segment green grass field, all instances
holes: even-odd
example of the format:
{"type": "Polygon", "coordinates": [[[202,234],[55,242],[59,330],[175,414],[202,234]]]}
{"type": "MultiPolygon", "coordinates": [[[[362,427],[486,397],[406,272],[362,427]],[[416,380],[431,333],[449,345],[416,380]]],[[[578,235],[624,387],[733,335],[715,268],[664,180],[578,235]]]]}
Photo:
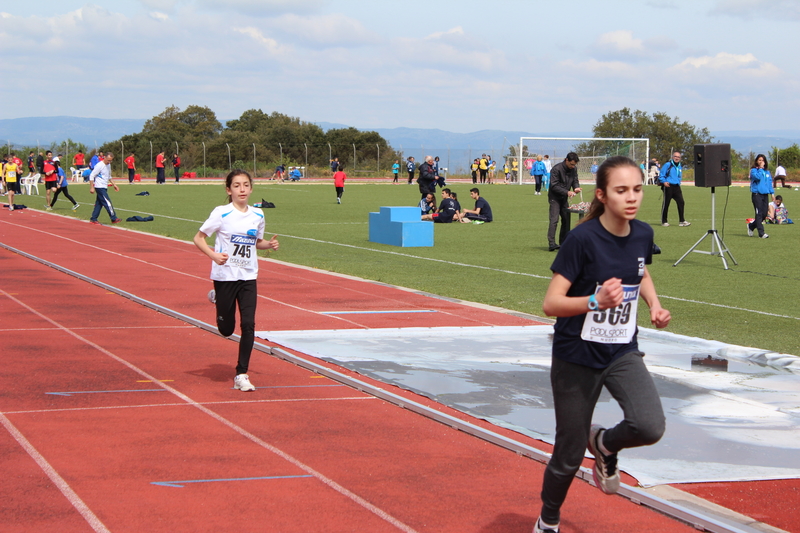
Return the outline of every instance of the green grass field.
{"type": "MultiPolygon", "coordinates": [[[[535,196],[532,185],[483,185],[481,194],[490,202],[496,221],[490,224],[436,224],[434,248],[400,248],[368,242],[368,213],[386,205],[416,205],[419,200],[417,185],[391,184],[353,184],[346,187],[342,205],[336,204],[333,184],[309,183],[293,184],[257,183],[251,204],[263,198],[276,204],[276,209],[266,209],[268,238],[277,233],[282,247],[271,256],[281,260],[541,316],[541,304],[551,275],[549,268],[555,254],[547,251],[547,195],[535,196]]],[[[748,238],[744,219],[753,215],[749,189],[741,186],[717,189],[717,228],[738,263],[725,271],[720,257],[692,253],[677,266],[672,265],[711,228],[711,190],[685,185],[686,215],[691,227],[660,227],[661,190],[648,185],[639,219],[654,225],[655,241],[663,250],[649,267],[663,306],[671,311],[673,318],[669,332],[800,355],[799,321],[800,317],[800,225],[766,226],[770,239],[748,238]]],[[[223,184],[120,184],[121,191],[110,195],[123,220],[132,215],[152,214],[156,220],[146,223],[124,222],[121,226],[190,241],[213,207],[225,201],[223,184]],[[145,189],[151,196],[134,196],[145,189]]],[[[60,200],[54,212],[88,220],[94,200],[85,184],[73,184],[69,190],[82,205],[74,214],[69,203],[60,200]]],[[[800,191],[781,189],[791,216],[800,217],[800,191]]],[[[468,183],[451,184],[463,206],[472,207],[468,183]]],[[[42,199],[20,196],[19,202],[42,210],[42,199]]],[[[644,305],[640,307],[639,325],[649,327],[649,316],[644,305]]],[[[710,251],[712,239],[706,238],[698,249],[710,251]]],[[[675,205],[671,206],[670,223],[678,223],[675,205]]],[[[108,215],[103,211],[99,221],[108,224],[108,215]]],[[[590,201],[592,186],[583,197],[590,201]]],[[[198,252],[197,261],[208,261],[198,252]]]]}

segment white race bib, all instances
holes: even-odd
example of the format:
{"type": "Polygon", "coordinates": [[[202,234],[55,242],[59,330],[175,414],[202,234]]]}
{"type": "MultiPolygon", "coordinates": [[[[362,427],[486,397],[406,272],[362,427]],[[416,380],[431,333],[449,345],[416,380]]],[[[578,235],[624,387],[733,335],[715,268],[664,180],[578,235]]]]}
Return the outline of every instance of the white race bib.
{"type": "Polygon", "coordinates": [[[228,259],[226,264],[233,267],[237,267],[246,270],[255,270],[257,258],[256,247],[257,237],[246,235],[232,235],[230,241],[228,248],[228,259]]]}
{"type": "MultiPolygon", "coordinates": [[[[616,307],[603,310],[589,311],[586,315],[581,335],[582,340],[605,344],[627,344],[631,342],[636,331],[639,290],[640,285],[622,285],[624,294],[622,304],[616,307]]],[[[595,294],[601,289],[598,285],[595,294]]]]}

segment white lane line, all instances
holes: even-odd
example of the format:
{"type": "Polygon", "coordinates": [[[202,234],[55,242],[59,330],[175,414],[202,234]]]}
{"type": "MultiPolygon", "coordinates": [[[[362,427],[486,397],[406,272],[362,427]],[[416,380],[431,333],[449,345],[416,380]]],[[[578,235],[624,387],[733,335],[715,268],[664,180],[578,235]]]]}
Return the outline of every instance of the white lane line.
{"type": "Polygon", "coordinates": [[[740,311],[744,311],[750,313],[754,313],[769,316],[799,320],[800,320],[800,317],[789,316],[753,310],[720,304],[699,301],[688,299],[659,295],[659,298],[662,298],[691,303],[706,305],[740,311]]]}
{"type": "Polygon", "coordinates": [[[102,533],[111,533],[108,529],[49,463],[24,436],[11,422],[3,413],[0,413],[0,422],[12,436],[31,457],[48,477],[92,528],[95,532],[102,533]]]}
{"type": "MultiPolygon", "coordinates": [[[[191,405],[184,402],[179,403],[144,404],[140,405],[126,405],[87,407],[30,410],[10,411],[5,411],[4,414],[35,414],[60,412],[126,409],[148,408],[171,407],[179,406],[186,407],[191,407],[191,405]]],[[[372,396],[359,396],[357,397],[312,398],[277,399],[216,401],[208,402],[198,402],[202,405],[252,404],[267,403],[306,402],[320,402],[362,400],[375,400],[379,398],[372,396]]]]}
{"type": "Polygon", "coordinates": [[[325,485],[404,532],[409,533],[417,533],[414,529],[395,518],[385,511],[376,506],[282,450],[270,444],[208,408],[176,389],[159,381],[148,373],[99,345],[81,336],[73,331],[41,313],[1,289],[0,292],[22,307],[82,342],[94,348],[143,377],[152,381],[184,401],[240,435],[280,457],[316,478],[325,485]]]}

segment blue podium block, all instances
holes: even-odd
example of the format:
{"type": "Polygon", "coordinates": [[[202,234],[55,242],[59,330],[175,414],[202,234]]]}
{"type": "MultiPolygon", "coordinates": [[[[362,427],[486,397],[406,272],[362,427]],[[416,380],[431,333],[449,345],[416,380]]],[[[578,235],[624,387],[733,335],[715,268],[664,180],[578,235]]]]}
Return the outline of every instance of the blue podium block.
{"type": "Polygon", "coordinates": [[[379,212],[369,212],[369,241],[384,244],[402,247],[433,247],[433,222],[420,220],[420,209],[416,207],[381,207],[379,212]]]}

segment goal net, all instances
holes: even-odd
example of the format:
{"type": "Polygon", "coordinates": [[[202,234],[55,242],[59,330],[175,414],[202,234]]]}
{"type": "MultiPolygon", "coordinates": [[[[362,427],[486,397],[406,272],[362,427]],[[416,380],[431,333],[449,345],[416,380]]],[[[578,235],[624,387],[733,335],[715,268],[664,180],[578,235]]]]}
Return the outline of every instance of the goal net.
{"type": "Polygon", "coordinates": [[[554,165],[564,160],[569,152],[575,152],[580,157],[577,168],[579,180],[594,180],[593,171],[606,159],[613,156],[622,155],[630,158],[638,163],[645,163],[649,158],[649,138],[566,138],[544,137],[521,137],[518,145],[510,147],[506,159],[510,168],[519,168],[516,177],[512,175],[512,179],[521,184],[531,184],[536,182],[530,173],[531,167],[539,156],[554,165]]]}

